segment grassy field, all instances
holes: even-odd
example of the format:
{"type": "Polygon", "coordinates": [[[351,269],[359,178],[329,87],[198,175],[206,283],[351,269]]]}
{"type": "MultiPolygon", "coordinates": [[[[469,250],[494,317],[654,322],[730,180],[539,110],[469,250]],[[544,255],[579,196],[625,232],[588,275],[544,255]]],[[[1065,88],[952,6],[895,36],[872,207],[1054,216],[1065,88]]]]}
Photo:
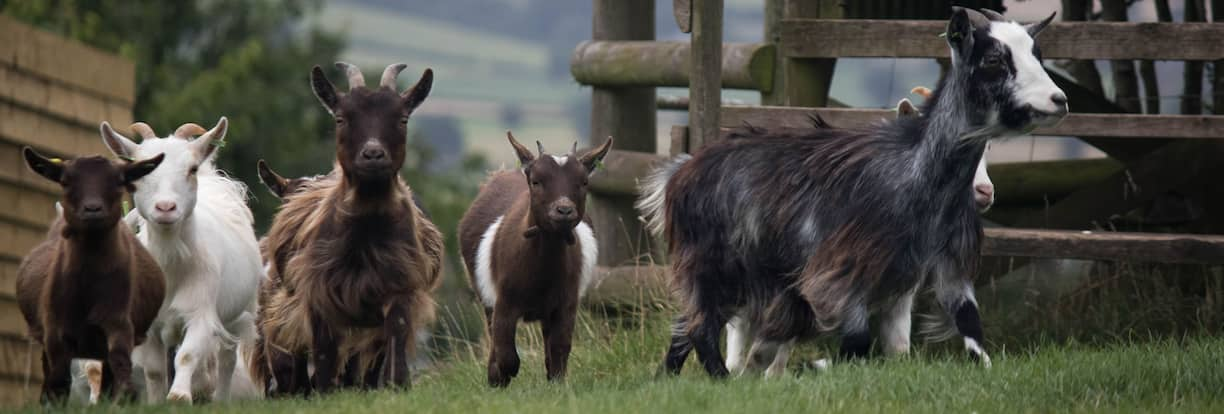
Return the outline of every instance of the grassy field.
{"type": "Polygon", "coordinates": [[[344,393],[306,400],[254,401],[187,407],[96,407],[93,412],[238,412],[315,413],[414,412],[546,413],[563,412],[598,413],[651,412],[790,412],[828,410],[843,412],[948,412],[1184,411],[1219,412],[1224,406],[1218,399],[1224,387],[1224,339],[1204,337],[1179,340],[1162,339],[1114,346],[1060,345],[1038,346],[1029,351],[994,350],[994,368],[987,370],[975,365],[950,346],[918,346],[914,356],[836,365],[826,371],[803,370],[801,361],[825,354],[821,346],[806,346],[792,361],[792,374],[777,380],[746,378],[719,381],[707,379],[692,359],[683,375],[676,378],[655,378],[654,370],[663,350],[666,310],[600,318],[584,314],[578,325],[569,379],[562,384],[544,381],[538,328],[520,329],[519,342],[524,368],[508,389],[494,391],[485,385],[483,353],[478,347],[459,347],[417,378],[413,389],[405,392],[344,393]]]}

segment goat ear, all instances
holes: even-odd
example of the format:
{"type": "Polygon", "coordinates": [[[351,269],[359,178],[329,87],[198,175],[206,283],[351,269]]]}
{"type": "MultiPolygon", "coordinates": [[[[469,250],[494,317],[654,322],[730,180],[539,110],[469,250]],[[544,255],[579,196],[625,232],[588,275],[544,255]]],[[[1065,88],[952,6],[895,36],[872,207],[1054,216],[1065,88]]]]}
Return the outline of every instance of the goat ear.
{"type": "Polygon", "coordinates": [[[507,137],[515,152],[520,163],[520,167],[524,168],[535,159],[535,156],[524,146],[516,140],[510,131],[507,131],[507,137]]]}
{"type": "Polygon", "coordinates": [[[1036,38],[1039,33],[1047,26],[1051,23],[1057,14],[1057,10],[1048,17],[1039,22],[1028,24],[1024,26],[1026,30],[1031,37],[1036,38]]]}
{"type": "Polygon", "coordinates": [[[228,122],[227,118],[223,116],[213,128],[191,142],[193,149],[202,159],[206,159],[212,155],[218,148],[224,145],[224,139],[228,129],[228,122]]]}
{"type": "Polygon", "coordinates": [[[588,174],[594,173],[596,169],[610,150],[613,143],[613,137],[609,137],[603,144],[596,148],[592,149],[581,155],[579,159],[587,170],[588,174]]]}
{"type": "Polygon", "coordinates": [[[402,98],[405,106],[410,112],[416,109],[428,96],[432,88],[433,78],[433,73],[432,69],[426,68],[421,77],[415,85],[402,93],[402,98]]]}
{"type": "Polygon", "coordinates": [[[100,126],[100,134],[103,141],[107,148],[117,157],[124,159],[132,159],[138,151],[139,145],[128,138],[118,133],[111,127],[109,123],[104,121],[100,126]]]}
{"type": "Polygon", "coordinates": [[[64,168],[63,161],[56,159],[50,159],[40,154],[28,146],[23,148],[23,155],[27,165],[31,170],[47,179],[59,183],[62,178],[64,168]]]}
{"type": "Polygon", "coordinates": [[[967,58],[972,49],[973,43],[973,33],[976,28],[989,26],[989,20],[979,12],[969,9],[957,6],[953,6],[953,14],[949,22],[945,32],[946,40],[958,56],[967,58]]]}
{"type": "Polygon", "coordinates": [[[147,159],[127,164],[122,167],[122,181],[125,185],[129,185],[154,171],[164,160],[165,154],[161,153],[154,157],[147,159]]]}
{"type": "Polygon", "coordinates": [[[272,170],[263,159],[259,159],[257,164],[259,177],[264,184],[273,194],[279,198],[283,198],[284,192],[288,185],[288,180],[287,180],[272,170]]]}
{"type": "Polygon", "coordinates": [[[907,98],[903,98],[898,102],[897,107],[897,119],[912,117],[917,115],[917,110],[913,105],[907,98]]]}
{"type": "Polygon", "coordinates": [[[336,92],[335,87],[327,78],[320,66],[316,65],[311,69],[311,83],[312,89],[315,95],[323,105],[328,112],[333,114],[338,103],[339,97],[336,92]]]}

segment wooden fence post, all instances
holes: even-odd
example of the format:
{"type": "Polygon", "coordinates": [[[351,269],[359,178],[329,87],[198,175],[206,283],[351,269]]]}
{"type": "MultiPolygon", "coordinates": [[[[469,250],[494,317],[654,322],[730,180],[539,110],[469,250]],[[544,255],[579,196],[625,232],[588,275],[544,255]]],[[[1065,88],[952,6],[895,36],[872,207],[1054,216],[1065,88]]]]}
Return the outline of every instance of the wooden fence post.
{"type": "MultiPolygon", "coordinates": [[[[655,98],[655,87],[594,87],[592,91],[591,133],[589,141],[593,146],[611,136],[615,139],[614,148],[655,154],[657,137],[655,98]]],[[[592,193],[588,211],[600,240],[599,264],[607,266],[618,265],[628,261],[634,261],[649,239],[637,218],[632,198],[592,193]]],[[[654,0],[593,0],[593,40],[654,40],[654,0]]]]}
{"type": "Polygon", "coordinates": [[[693,151],[705,144],[717,140],[719,136],[719,118],[721,99],[722,71],[722,36],[723,0],[696,1],[692,4],[691,27],[691,38],[689,128],[688,150],[693,151]]]}
{"type": "MultiPolygon", "coordinates": [[[[787,58],[779,47],[775,63],[774,86],[770,92],[761,94],[763,105],[818,107],[828,106],[829,92],[837,59],[815,58],[787,58]]],[[[782,19],[799,18],[818,18],[833,19],[842,18],[843,12],[838,0],[765,0],[765,38],[767,42],[779,44],[782,19]]]]}

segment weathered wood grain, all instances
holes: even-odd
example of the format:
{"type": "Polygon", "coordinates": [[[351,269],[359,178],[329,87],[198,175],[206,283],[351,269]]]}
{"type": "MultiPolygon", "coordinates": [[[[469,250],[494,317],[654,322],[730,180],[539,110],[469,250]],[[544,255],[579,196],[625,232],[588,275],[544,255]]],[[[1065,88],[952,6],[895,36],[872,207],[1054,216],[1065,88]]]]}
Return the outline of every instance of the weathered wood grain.
{"type": "Polygon", "coordinates": [[[986,256],[1001,256],[1067,258],[1095,260],[1109,260],[1133,262],[1187,263],[1192,264],[1224,264],[1224,236],[1180,234],[1126,233],[990,228],[985,230],[986,236],[982,248],[982,254],[986,256]]]}
{"type": "MultiPolygon", "coordinates": [[[[1097,137],[1140,138],[1181,138],[1214,139],[1224,138],[1224,115],[1151,115],[1129,114],[1089,114],[1071,113],[1055,127],[1037,129],[1032,135],[1097,137]]],[[[811,125],[810,116],[818,115],[835,127],[857,127],[895,117],[895,111],[884,109],[773,107],[766,106],[738,106],[723,108],[722,127],[736,127],[748,124],[765,127],[807,127],[811,125]]]]}
{"type": "MultiPolygon", "coordinates": [[[[685,87],[690,85],[691,43],[678,41],[584,41],[575,48],[570,64],[571,74],[579,84],[612,87],[636,86],[685,87]]],[[[769,91],[772,86],[773,74],[774,46],[766,43],[727,43],[722,46],[722,86],[727,88],[769,91]]]]}
{"type": "MultiPolygon", "coordinates": [[[[1038,40],[1044,59],[1132,59],[1155,60],[1205,60],[1224,59],[1224,28],[1217,24],[1203,23],[1059,22],[1055,22],[1045,29],[1038,40]]],[[[781,30],[782,45],[779,52],[788,57],[809,58],[876,57],[938,58],[949,56],[948,46],[940,34],[945,31],[945,21],[784,19],[781,30]]]]}

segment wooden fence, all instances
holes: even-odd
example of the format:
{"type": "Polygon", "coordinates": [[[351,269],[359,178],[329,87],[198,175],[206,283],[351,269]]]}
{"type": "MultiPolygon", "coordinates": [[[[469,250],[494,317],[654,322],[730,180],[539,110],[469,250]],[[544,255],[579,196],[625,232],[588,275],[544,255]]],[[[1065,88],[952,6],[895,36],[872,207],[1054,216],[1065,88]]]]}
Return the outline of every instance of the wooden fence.
{"type": "MultiPolygon", "coordinates": [[[[597,42],[601,51],[623,50],[629,46],[640,53],[632,58],[594,51],[591,44],[580,45],[572,63],[577,81],[600,88],[627,85],[637,87],[690,85],[689,125],[672,127],[671,153],[690,152],[746,122],[756,125],[803,127],[811,124],[809,116],[816,113],[835,126],[857,126],[896,116],[889,110],[829,107],[828,90],[836,58],[947,58],[947,46],[941,37],[947,20],[845,20],[841,17],[921,16],[922,8],[873,11],[868,1],[800,0],[766,0],[766,44],[722,44],[721,35],[722,1],[674,0],[674,12],[681,29],[692,34],[691,44],[636,42],[630,45],[608,40],[597,42]],[[723,106],[718,98],[721,88],[760,90],[764,106],[723,106]],[[686,49],[690,57],[676,56],[686,49]]],[[[1142,205],[1162,193],[1224,174],[1224,115],[1154,115],[1120,114],[1114,105],[1053,71],[1050,76],[1068,93],[1072,113],[1057,126],[1036,130],[1033,135],[1076,136],[1105,152],[1113,159],[1057,162],[1062,171],[1083,171],[1091,180],[1068,182],[1066,178],[1048,177],[1014,189],[1021,193],[1042,192],[1042,184],[1062,193],[1058,201],[1037,212],[1017,215],[1008,225],[1043,229],[988,229],[982,255],[1072,258],[1180,263],[1224,263],[1224,237],[1212,235],[1097,232],[1082,231],[1142,205]]],[[[1038,40],[1046,59],[1211,60],[1224,63],[1224,23],[1145,23],[1057,22],[1048,27],[1038,40]]],[[[652,147],[640,149],[619,146],[608,157],[609,170],[592,178],[592,189],[601,200],[628,200],[635,196],[635,182],[664,157],[655,155],[652,147]]],[[[635,211],[623,210],[617,216],[599,218],[601,237],[615,233],[600,246],[602,267],[639,264],[632,259],[647,251],[625,240],[627,224],[638,221],[635,211]]],[[[1048,168],[1047,163],[991,168],[995,180],[1017,182],[997,175],[1048,168]]],[[[602,129],[593,138],[614,134],[620,143],[655,138],[624,133],[632,131],[602,129]]],[[[626,113],[623,107],[596,99],[593,114],[626,113]]],[[[1224,233],[1223,217],[1207,232],[1224,233]]],[[[607,274],[626,274],[624,270],[608,269],[607,274]]],[[[625,123],[641,124],[642,119],[625,119],[625,123]]],[[[600,2],[596,2],[596,21],[600,20],[600,2]]],[[[999,185],[1003,197],[1013,190],[999,185]]],[[[1208,189],[1219,200],[1220,189],[1208,189]]],[[[649,0],[635,6],[649,9],[649,0]]],[[[996,9],[1002,4],[982,4],[996,9]]]]}
{"type": "Polygon", "coordinates": [[[53,203],[58,199],[59,187],[28,170],[21,155],[21,147],[28,145],[48,155],[65,156],[107,153],[98,134],[99,121],[106,120],[123,127],[132,122],[131,108],[134,100],[134,65],[129,61],[38,30],[0,14],[0,198],[3,202],[0,211],[0,406],[9,406],[36,400],[40,384],[41,370],[36,348],[26,339],[26,327],[14,298],[16,272],[21,258],[42,239],[54,214],[53,203]]]}

